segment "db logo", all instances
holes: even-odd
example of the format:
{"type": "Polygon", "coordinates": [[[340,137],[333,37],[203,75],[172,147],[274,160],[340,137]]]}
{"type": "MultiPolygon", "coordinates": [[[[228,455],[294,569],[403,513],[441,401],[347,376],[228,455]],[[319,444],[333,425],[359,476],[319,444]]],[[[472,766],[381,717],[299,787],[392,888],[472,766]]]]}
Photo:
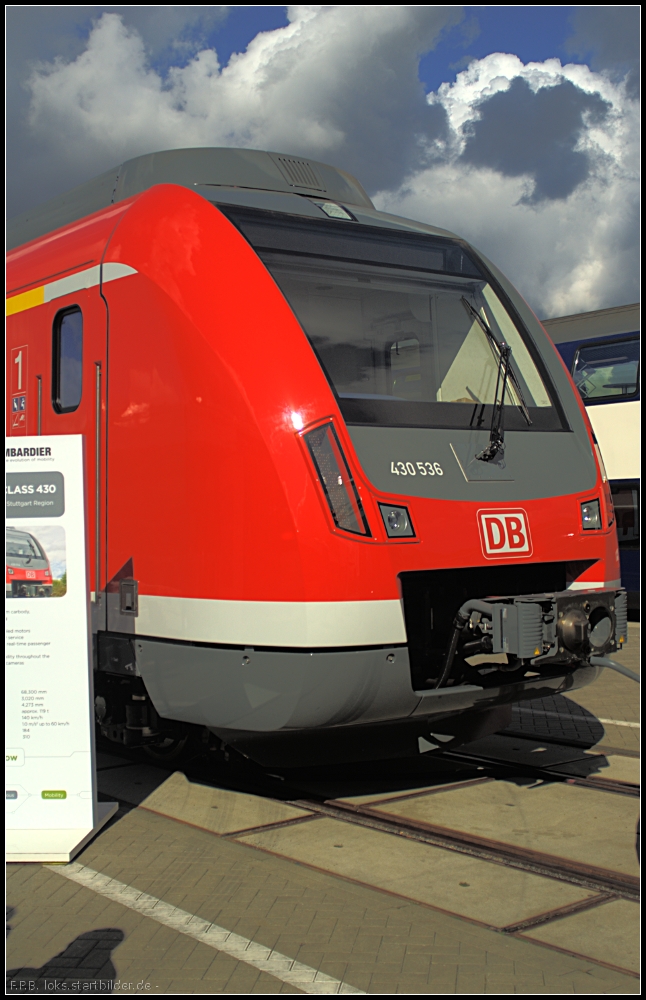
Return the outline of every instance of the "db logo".
{"type": "Polygon", "coordinates": [[[528,518],[526,512],[520,508],[515,510],[478,510],[477,515],[483,552],[486,558],[507,558],[511,556],[522,556],[531,555],[532,547],[528,518]]]}

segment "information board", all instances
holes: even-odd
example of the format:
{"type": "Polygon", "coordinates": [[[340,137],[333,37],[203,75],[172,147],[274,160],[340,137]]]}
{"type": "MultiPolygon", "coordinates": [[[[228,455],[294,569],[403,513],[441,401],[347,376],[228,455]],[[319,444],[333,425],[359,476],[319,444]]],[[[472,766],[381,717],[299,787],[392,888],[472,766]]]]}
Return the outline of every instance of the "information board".
{"type": "Polygon", "coordinates": [[[14,437],[6,440],[6,759],[7,860],[69,861],[117,809],[116,803],[98,803],[96,791],[90,615],[87,561],[83,447],[82,436],[14,437]]]}

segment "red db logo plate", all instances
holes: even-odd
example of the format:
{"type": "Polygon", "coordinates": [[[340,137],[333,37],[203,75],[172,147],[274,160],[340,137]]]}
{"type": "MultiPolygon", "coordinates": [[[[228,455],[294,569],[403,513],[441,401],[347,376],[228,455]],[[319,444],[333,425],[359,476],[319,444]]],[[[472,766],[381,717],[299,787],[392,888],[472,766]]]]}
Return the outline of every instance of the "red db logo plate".
{"type": "Polygon", "coordinates": [[[486,559],[507,558],[518,556],[525,557],[532,554],[532,544],[527,514],[524,509],[489,510],[478,510],[477,516],[483,553],[486,559]]]}

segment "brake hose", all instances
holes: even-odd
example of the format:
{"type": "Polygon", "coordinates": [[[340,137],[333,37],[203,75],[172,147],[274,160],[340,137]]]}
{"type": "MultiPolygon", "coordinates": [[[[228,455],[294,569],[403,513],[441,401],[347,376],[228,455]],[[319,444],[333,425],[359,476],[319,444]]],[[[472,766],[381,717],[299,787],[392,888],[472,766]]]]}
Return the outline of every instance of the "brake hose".
{"type": "Polygon", "coordinates": [[[592,656],[588,659],[591,665],[609,668],[633,680],[638,683],[640,683],[640,677],[634,672],[609,658],[601,656],[592,656]]]}
{"type": "Polygon", "coordinates": [[[453,622],[453,630],[440,677],[434,689],[442,687],[448,680],[457,648],[460,633],[468,622],[472,612],[476,611],[493,617],[493,605],[475,598],[464,603],[457,612],[453,622]]]}

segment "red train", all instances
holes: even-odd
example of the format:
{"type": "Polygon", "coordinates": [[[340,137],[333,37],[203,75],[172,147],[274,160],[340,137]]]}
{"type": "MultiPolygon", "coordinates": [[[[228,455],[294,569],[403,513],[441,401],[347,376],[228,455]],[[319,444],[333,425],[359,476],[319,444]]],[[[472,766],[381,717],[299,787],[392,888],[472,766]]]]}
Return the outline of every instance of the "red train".
{"type": "Polygon", "coordinates": [[[28,532],[7,525],[6,532],[6,597],[51,597],[53,586],[50,564],[47,555],[36,537],[28,532]]]}
{"type": "Polygon", "coordinates": [[[280,154],[243,150],[174,150],[138,158],[10,223],[8,265],[9,433],[85,435],[98,721],[107,736],[161,755],[177,753],[195,726],[264,764],[358,759],[432,751],[501,728],[513,702],[582,686],[592,681],[627,637],[625,592],[620,588],[617,539],[610,493],[584,408],[554,347],[526,303],[490,261],[460,238],[444,230],[377,212],[356,179],[330,166],[280,154]]]}

